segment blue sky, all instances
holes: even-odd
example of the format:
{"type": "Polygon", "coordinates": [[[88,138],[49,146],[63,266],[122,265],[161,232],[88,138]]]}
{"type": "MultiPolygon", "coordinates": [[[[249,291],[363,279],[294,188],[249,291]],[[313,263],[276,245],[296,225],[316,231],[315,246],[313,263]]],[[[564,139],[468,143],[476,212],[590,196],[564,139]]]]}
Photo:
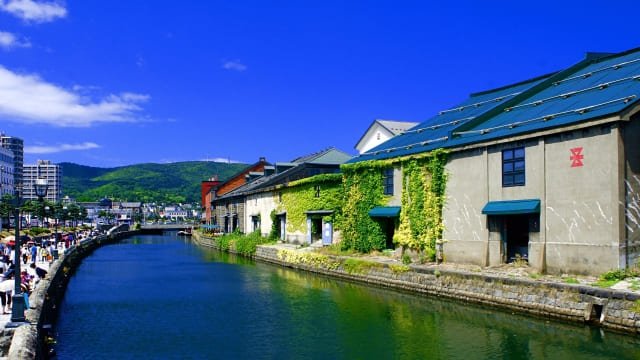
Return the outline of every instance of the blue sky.
{"type": "Polygon", "coordinates": [[[250,163],[265,155],[269,161],[285,161],[332,146],[354,154],[354,145],[375,118],[421,122],[441,110],[452,107],[472,93],[502,86],[565,68],[581,60],[587,51],[619,52],[640,46],[640,30],[633,17],[640,9],[638,1],[468,1],[444,2],[414,1],[264,1],[68,0],[64,1],[0,0],[0,132],[24,138],[27,164],[42,159],[108,167],[139,163],[221,159],[250,163]]]}

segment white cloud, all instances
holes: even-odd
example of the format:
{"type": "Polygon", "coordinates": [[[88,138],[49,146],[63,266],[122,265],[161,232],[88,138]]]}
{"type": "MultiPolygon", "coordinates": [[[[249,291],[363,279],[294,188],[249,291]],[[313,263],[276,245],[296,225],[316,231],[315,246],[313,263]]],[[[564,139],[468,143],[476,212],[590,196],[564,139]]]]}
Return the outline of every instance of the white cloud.
{"type": "Polygon", "coordinates": [[[88,150],[93,149],[100,148],[101,146],[95,143],[91,142],[86,142],[79,144],[64,144],[44,146],[40,145],[34,146],[25,146],[23,151],[27,154],[49,154],[70,151],[88,150]]]}
{"type": "Polygon", "coordinates": [[[247,68],[247,66],[243,64],[236,60],[237,61],[225,61],[221,67],[227,70],[232,70],[236,71],[241,72],[245,71],[247,68]]]}
{"type": "Polygon", "coordinates": [[[31,0],[0,0],[0,9],[28,22],[35,22],[40,23],[53,21],[54,19],[66,17],[67,13],[65,6],[58,2],[42,2],[31,0]]]}
{"type": "Polygon", "coordinates": [[[102,99],[94,100],[42,80],[39,76],[14,73],[0,65],[0,118],[28,124],[43,124],[62,127],[88,127],[97,123],[133,122],[140,120],[138,114],[142,109],[139,104],[147,101],[151,97],[147,95],[125,92],[117,95],[111,94],[102,99]]]}
{"type": "Polygon", "coordinates": [[[202,159],[201,161],[215,162],[220,163],[241,163],[241,161],[235,160],[228,158],[224,158],[218,157],[216,158],[210,158],[202,159]]]}
{"type": "Polygon", "coordinates": [[[6,50],[10,50],[14,48],[20,48],[20,47],[24,48],[31,47],[31,43],[25,39],[20,39],[13,34],[9,32],[0,31],[0,47],[6,50]]]}

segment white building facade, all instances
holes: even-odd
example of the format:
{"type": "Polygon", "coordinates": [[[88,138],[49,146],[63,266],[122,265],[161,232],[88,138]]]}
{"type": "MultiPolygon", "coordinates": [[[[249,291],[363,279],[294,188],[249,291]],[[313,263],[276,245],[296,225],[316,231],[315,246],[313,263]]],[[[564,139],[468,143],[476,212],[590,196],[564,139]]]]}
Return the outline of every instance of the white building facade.
{"type": "Polygon", "coordinates": [[[47,180],[48,188],[46,199],[47,201],[56,202],[60,201],[62,194],[62,170],[61,166],[52,163],[48,160],[38,160],[37,164],[33,165],[25,165],[23,173],[23,193],[22,198],[26,200],[36,200],[37,198],[34,187],[35,179],[43,179],[47,180]]]}

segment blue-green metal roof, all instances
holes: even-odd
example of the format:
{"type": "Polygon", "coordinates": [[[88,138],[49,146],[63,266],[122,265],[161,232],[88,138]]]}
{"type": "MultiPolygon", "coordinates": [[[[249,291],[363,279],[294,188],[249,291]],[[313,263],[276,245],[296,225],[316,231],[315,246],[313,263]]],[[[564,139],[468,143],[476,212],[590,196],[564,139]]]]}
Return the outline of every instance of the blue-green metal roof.
{"type": "Polygon", "coordinates": [[[488,215],[508,215],[523,214],[540,213],[540,199],[528,199],[526,200],[495,201],[488,202],[482,209],[482,213],[488,215]]]}
{"type": "Polygon", "coordinates": [[[369,211],[369,216],[372,217],[398,217],[401,209],[401,207],[397,206],[386,206],[384,207],[376,207],[369,211]]]}
{"type": "Polygon", "coordinates": [[[375,148],[349,161],[350,163],[368,160],[377,160],[404,156],[433,150],[439,148],[451,148],[581,123],[619,113],[636,103],[640,97],[640,49],[635,49],[626,52],[604,57],[590,57],[562,71],[526,82],[495,90],[472,95],[469,99],[452,109],[442,112],[401,135],[396,136],[375,148]]]}

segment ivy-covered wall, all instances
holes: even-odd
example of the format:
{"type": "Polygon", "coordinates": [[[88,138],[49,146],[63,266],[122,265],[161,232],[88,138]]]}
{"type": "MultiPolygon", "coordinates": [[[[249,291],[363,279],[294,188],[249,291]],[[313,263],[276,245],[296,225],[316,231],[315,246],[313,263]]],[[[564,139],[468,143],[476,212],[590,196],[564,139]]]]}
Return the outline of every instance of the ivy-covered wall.
{"type": "Polygon", "coordinates": [[[383,195],[382,170],[388,167],[402,167],[403,178],[399,224],[393,240],[399,246],[425,252],[427,256],[434,257],[436,240],[441,239],[444,228],[442,222],[442,210],[444,203],[446,176],[444,169],[446,162],[446,152],[441,149],[426,154],[386,160],[378,160],[342,165],[346,198],[343,208],[343,249],[353,249],[363,252],[383,249],[385,245],[385,236],[380,224],[369,216],[369,211],[375,207],[386,205],[388,198],[383,195]]]}
{"type": "Polygon", "coordinates": [[[304,212],[316,210],[330,210],[334,211],[329,220],[334,224],[334,229],[339,228],[339,222],[344,196],[342,184],[342,174],[322,174],[292,182],[276,191],[282,192],[282,199],[277,205],[276,213],[286,211],[286,229],[287,233],[292,233],[297,232],[306,233],[306,222],[307,216],[304,212]],[[320,186],[319,197],[316,197],[316,186],[320,186]]]}
{"type": "Polygon", "coordinates": [[[341,243],[342,249],[354,249],[361,252],[368,252],[372,250],[382,250],[385,246],[385,236],[380,224],[372,219],[368,213],[373,207],[385,205],[387,197],[383,195],[382,162],[366,162],[344,165],[340,166],[344,176],[343,180],[345,196],[345,201],[343,207],[343,218],[341,223],[343,239],[341,243]]]}

